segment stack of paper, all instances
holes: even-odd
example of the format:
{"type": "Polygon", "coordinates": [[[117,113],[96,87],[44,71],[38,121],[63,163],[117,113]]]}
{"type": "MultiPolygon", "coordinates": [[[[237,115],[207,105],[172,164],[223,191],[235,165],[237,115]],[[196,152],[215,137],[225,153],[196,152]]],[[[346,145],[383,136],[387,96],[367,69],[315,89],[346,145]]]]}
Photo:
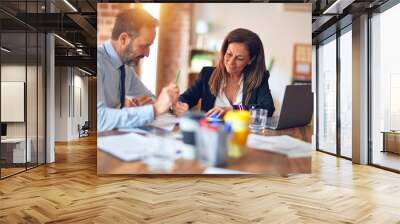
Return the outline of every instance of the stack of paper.
{"type": "Polygon", "coordinates": [[[247,142],[247,146],[255,149],[269,151],[286,155],[289,157],[311,157],[312,148],[311,144],[292,137],[286,135],[280,136],[265,136],[253,134],[249,134],[247,142]]]}
{"type": "Polygon", "coordinates": [[[178,124],[180,120],[179,118],[172,114],[164,114],[162,115],[157,117],[150,125],[156,127],[161,128],[168,131],[172,131],[176,124],[178,124]]]}
{"type": "Polygon", "coordinates": [[[183,156],[183,142],[172,138],[163,137],[154,135],[148,135],[144,136],[136,133],[131,133],[127,134],[117,135],[113,136],[99,137],[97,141],[97,145],[100,150],[107,152],[122,160],[126,161],[130,161],[147,159],[150,157],[162,157],[168,159],[174,160],[183,156]]]}
{"type": "Polygon", "coordinates": [[[113,155],[122,160],[127,161],[139,160],[144,158],[152,150],[150,149],[151,145],[148,142],[146,137],[135,133],[126,134],[113,136],[99,137],[97,140],[97,144],[98,148],[113,155]]]}

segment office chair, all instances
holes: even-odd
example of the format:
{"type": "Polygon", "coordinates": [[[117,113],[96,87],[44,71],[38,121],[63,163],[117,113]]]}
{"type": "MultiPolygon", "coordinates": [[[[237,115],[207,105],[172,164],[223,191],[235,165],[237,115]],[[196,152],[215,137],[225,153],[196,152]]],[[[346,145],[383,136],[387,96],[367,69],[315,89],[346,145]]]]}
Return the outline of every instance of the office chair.
{"type": "Polygon", "coordinates": [[[79,138],[82,137],[87,137],[89,134],[90,124],[89,126],[89,121],[85,121],[85,122],[81,127],[78,123],[78,128],[79,138]]]}

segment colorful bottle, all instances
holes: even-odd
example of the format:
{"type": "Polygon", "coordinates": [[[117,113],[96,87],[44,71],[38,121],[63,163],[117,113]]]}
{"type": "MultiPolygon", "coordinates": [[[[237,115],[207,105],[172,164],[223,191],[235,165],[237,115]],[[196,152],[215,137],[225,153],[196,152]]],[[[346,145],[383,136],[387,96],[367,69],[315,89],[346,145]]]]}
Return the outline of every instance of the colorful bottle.
{"type": "Polygon", "coordinates": [[[246,144],[247,139],[249,132],[250,113],[242,110],[242,111],[228,111],[224,117],[225,122],[230,125],[232,129],[232,133],[230,138],[228,142],[228,156],[234,158],[239,158],[245,154],[246,144]]]}

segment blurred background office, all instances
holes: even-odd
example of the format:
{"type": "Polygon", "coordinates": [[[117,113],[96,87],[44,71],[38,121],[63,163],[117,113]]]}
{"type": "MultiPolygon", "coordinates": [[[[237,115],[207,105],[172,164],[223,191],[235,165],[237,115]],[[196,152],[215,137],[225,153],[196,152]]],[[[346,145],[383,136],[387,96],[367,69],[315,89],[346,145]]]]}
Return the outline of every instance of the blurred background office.
{"type": "Polygon", "coordinates": [[[321,9],[322,16],[313,17],[313,66],[316,95],[314,112],[317,118],[314,135],[315,149],[361,164],[368,164],[397,172],[400,172],[400,101],[397,99],[400,93],[400,67],[398,60],[400,31],[396,28],[400,20],[400,5],[398,1],[389,0],[368,2],[358,1],[330,1],[315,7],[317,11],[321,9]]]}
{"type": "Polygon", "coordinates": [[[181,3],[177,4],[170,3],[166,4],[148,3],[99,3],[98,8],[98,30],[97,41],[99,45],[105,41],[109,40],[115,17],[119,11],[127,8],[142,7],[160,21],[155,42],[151,48],[149,58],[143,59],[137,70],[141,79],[150,90],[158,94],[162,87],[175,80],[175,74],[179,68],[182,73],[179,83],[182,92],[197,78],[198,73],[203,66],[213,66],[217,60],[219,51],[224,37],[232,30],[240,27],[249,29],[257,33],[263,41],[266,58],[266,63],[271,75],[269,82],[276,109],[275,115],[279,113],[285,86],[294,82],[311,82],[311,4],[268,4],[260,3],[248,4],[240,3],[220,4],[216,3],[204,4],[181,3]]]}
{"type": "Polygon", "coordinates": [[[96,39],[96,0],[76,1],[72,4],[68,1],[37,0],[33,1],[23,0],[0,0],[0,7],[0,103],[1,142],[0,147],[0,180],[46,163],[51,163],[55,161],[55,143],[71,141],[82,137],[81,133],[88,135],[89,127],[91,132],[96,132],[96,95],[96,39]]]}

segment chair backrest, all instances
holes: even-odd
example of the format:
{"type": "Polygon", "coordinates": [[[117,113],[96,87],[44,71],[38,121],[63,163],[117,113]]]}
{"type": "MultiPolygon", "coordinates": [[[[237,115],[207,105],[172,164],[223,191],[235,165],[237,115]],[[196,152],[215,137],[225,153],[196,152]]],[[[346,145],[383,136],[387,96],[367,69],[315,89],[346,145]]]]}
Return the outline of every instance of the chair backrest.
{"type": "Polygon", "coordinates": [[[90,125],[89,121],[85,121],[84,126],[83,124],[82,129],[89,129],[90,127],[89,123],[90,125]]]}

